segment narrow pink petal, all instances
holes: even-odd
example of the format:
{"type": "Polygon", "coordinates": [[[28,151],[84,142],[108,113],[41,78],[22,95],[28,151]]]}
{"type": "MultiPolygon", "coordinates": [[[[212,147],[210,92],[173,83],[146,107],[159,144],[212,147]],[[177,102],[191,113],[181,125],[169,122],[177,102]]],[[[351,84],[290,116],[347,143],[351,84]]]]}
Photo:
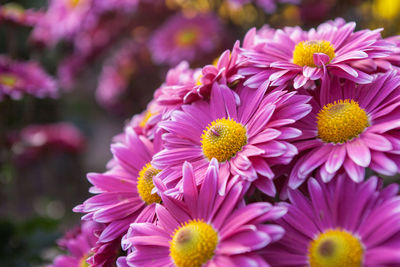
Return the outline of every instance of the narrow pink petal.
{"type": "Polygon", "coordinates": [[[369,149],[362,140],[361,138],[357,138],[347,143],[346,144],[346,149],[349,156],[356,164],[362,167],[368,167],[371,161],[371,154],[369,149]]]}

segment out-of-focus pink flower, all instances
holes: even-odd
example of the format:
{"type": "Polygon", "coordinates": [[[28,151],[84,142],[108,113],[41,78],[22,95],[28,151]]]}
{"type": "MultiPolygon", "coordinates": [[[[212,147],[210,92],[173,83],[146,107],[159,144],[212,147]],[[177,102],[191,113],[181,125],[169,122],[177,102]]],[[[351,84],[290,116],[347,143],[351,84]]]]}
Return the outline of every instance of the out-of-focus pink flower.
{"type": "Polygon", "coordinates": [[[234,8],[239,8],[246,4],[253,2],[262,8],[267,13],[271,13],[275,12],[277,7],[277,3],[286,3],[297,4],[302,0],[228,0],[228,3],[234,8]]]}
{"type": "Polygon", "coordinates": [[[183,60],[192,61],[212,52],[217,48],[222,41],[222,27],[217,17],[210,14],[200,15],[189,18],[179,14],[168,19],[154,34],[150,42],[150,47],[153,58],[156,63],[165,63],[173,65],[183,60]]]}
{"type": "Polygon", "coordinates": [[[27,10],[18,4],[14,3],[9,3],[1,6],[0,7],[0,23],[4,22],[3,21],[12,23],[23,26],[28,26],[30,27],[36,25],[36,23],[42,19],[43,15],[43,13],[39,11],[35,11],[31,9],[27,9],[27,10]]]}
{"type": "Polygon", "coordinates": [[[58,241],[58,245],[62,248],[66,250],[69,254],[57,256],[51,266],[52,267],[79,267],[88,266],[86,262],[88,258],[91,253],[91,250],[95,245],[98,239],[95,234],[96,230],[102,225],[92,221],[88,221],[83,223],[79,226],[69,231],[58,241]]]}
{"type": "Polygon", "coordinates": [[[85,138],[78,128],[71,124],[63,122],[61,123],[38,125],[32,125],[28,126],[17,133],[10,135],[9,141],[16,158],[16,163],[24,165],[38,159],[42,155],[45,153],[50,153],[55,151],[59,151],[71,153],[80,153],[84,147],[86,142],[85,138]]]}
{"type": "Polygon", "coordinates": [[[96,92],[97,101],[106,108],[111,109],[118,109],[122,98],[126,93],[131,78],[136,69],[135,55],[138,51],[138,50],[134,42],[127,43],[110,58],[104,65],[99,79],[99,83],[96,92]]]}
{"type": "Polygon", "coordinates": [[[48,75],[44,71],[37,62],[29,61],[31,62],[26,62],[14,61],[7,57],[0,55],[0,102],[5,95],[10,97],[13,99],[21,99],[25,93],[39,98],[50,97],[56,97],[58,94],[58,90],[56,82],[48,75]]]}
{"type": "Polygon", "coordinates": [[[33,30],[32,37],[34,41],[43,43],[47,45],[53,45],[60,40],[71,40],[80,29],[90,23],[92,18],[89,15],[91,8],[92,0],[51,0],[47,11],[43,17],[33,30]]]}

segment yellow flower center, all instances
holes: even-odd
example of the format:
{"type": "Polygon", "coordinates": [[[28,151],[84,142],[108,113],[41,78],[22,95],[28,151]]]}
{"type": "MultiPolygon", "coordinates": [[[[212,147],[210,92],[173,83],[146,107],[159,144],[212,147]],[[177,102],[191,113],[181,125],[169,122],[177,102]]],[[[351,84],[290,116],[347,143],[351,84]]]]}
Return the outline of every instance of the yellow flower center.
{"type": "Polygon", "coordinates": [[[151,111],[147,110],[145,113],[145,114],[139,125],[140,127],[144,128],[151,117],[157,114],[158,113],[152,113],[151,111]]]}
{"type": "Polygon", "coordinates": [[[20,5],[16,3],[7,3],[9,4],[4,4],[2,7],[2,13],[6,16],[12,16],[21,17],[23,16],[25,11],[23,7],[20,5]]]}
{"type": "Polygon", "coordinates": [[[220,162],[223,162],[228,160],[235,156],[237,152],[239,152],[247,142],[246,128],[241,124],[232,119],[217,119],[207,126],[203,133],[201,137],[201,141],[203,153],[208,160],[215,158],[220,162]]]}
{"type": "Polygon", "coordinates": [[[89,267],[89,263],[87,263],[87,258],[88,260],[89,255],[85,255],[80,259],[78,267],[89,267]]]}
{"type": "Polygon", "coordinates": [[[161,171],[156,169],[149,163],[142,168],[142,169],[139,173],[139,175],[137,183],[137,188],[139,195],[141,198],[146,204],[158,203],[162,202],[160,196],[156,193],[152,194],[151,192],[154,187],[153,178],[156,175],[161,171]]]}
{"type": "Polygon", "coordinates": [[[188,29],[184,29],[178,32],[175,38],[176,43],[180,46],[190,46],[197,42],[198,37],[198,33],[196,29],[192,28],[186,28],[188,29]]]}
{"type": "Polygon", "coordinates": [[[335,56],[335,51],[333,47],[329,41],[303,41],[298,43],[295,48],[293,54],[293,63],[301,66],[305,66],[316,67],[313,57],[314,53],[323,53],[329,56],[331,61],[335,56]]]}
{"type": "Polygon", "coordinates": [[[321,234],[309,244],[308,255],[309,263],[311,267],[358,267],[362,266],[363,254],[363,247],[359,239],[347,232],[339,229],[334,230],[329,230],[321,234]]]}
{"type": "Polygon", "coordinates": [[[170,255],[177,267],[200,267],[212,258],[214,255],[215,250],[218,244],[218,234],[211,225],[200,220],[191,220],[179,226],[174,232],[170,244],[170,255]]]}
{"type": "Polygon", "coordinates": [[[0,74],[0,85],[3,85],[9,87],[14,87],[16,84],[18,80],[18,77],[12,74],[4,73],[2,74],[0,74]]]}
{"type": "Polygon", "coordinates": [[[369,124],[367,113],[359,106],[357,101],[347,99],[345,100],[341,100],[325,105],[319,112],[317,116],[317,121],[318,137],[325,142],[342,143],[350,140],[358,136],[369,124]]]}
{"type": "Polygon", "coordinates": [[[69,0],[69,3],[72,8],[74,8],[78,6],[80,4],[81,0],[69,0]]]}

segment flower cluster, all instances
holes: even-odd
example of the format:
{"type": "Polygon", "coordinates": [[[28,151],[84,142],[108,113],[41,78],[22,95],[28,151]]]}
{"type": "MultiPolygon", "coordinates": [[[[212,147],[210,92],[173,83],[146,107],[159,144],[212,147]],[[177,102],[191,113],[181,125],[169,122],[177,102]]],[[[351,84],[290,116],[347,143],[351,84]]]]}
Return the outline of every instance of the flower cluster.
{"type": "MultiPolygon", "coordinates": [[[[232,49],[224,52],[215,62],[200,69],[190,69],[188,63],[183,62],[168,72],[166,80],[156,91],[153,99],[142,114],[134,116],[121,134],[115,137],[111,146],[112,157],[105,173],[89,173],[88,178],[94,195],[74,209],[85,214],[83,220],[102,225],[96,232],[98,239],[89,254],[91,266],[108,266],[111,258],[119,266],[312,266],[400,266],[400,201],[397,184],[383,186],[383,179],[376,177],[367,178],[366,172],[389,177],[400,172],[400,76],[398,72],[399,45],[398,37],[383,39],[379,30],[355,30],[355,23],[336,18],[306,32],[299,27],[250,29],[241,45],[238,41],[232,49]]],[[[187,32],[178,35],[182,44],[196,38],[209,38],[187,32]]]]}

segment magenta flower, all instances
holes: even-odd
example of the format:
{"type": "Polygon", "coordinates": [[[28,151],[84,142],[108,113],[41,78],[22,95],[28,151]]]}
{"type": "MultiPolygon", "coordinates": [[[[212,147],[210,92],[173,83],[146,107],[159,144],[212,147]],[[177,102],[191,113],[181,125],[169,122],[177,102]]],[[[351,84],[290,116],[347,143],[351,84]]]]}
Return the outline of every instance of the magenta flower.
{"type": "Polygon", "coordinates": [[[263,257],[274,266],[309,266],[313,267],[320,266],[330,266],[334,267],[345,266],[363,266],[367,267],[384,266],[400,266],[400,251],[400,199],[398,195],[398,185],[393,184],[382,190],[380,180],[375,177],[358,184],[341,175],[329,183],[325,184],[314,179],[308,180],[308,194],[304,195],[298,190],[289,192],[290,203],[285,205],[288,209],[288,213],[277,223],[285,229],[285,235],[276,243],[272,244],[262,252],[263,257]]]}
{"type": "Polygon", "coordinates": [[[172,65],[176,64],[183,60],[192,61],[210,53],[215,51],[221,41],[222,28],[218,18],[210,14],[204,15],[198,15],[192,18],[187,18],[179,14],[172,17],[161,26],[154,34],[150,42],[150,49],[153,58],[156,63],[166,63],[172,65]]]}
{"type": "MultiPolygon", "coordinates": [[[[184,160],[190,162],[196,171],[202,173],[197,176],[199,185],[211,159],[216,158],[220,163],[220,191],[222,195],[230,177],[239,176],[248,182],[253,182],[260,190],[269,195],[275,195],[275,189],[272,181],[274,174],[270,167],[279,164],[288,164],[297,153],[297,149],[290,143],[290,139],[301,135],[301,131],[290,125],[310,112],[311,108],[307,103],[310,97],[284,91],[275,91],[265,95],[267,87],[261,87],[257,90],[251,90],[246,87],[239,88],[236,93],[223,85],[214,84],[209,102],[202,100],[189,105],[182,105],[182,110],[172,112],[170,120],[160,122],[158,126],[168,132],[163,135],[165,149],[154,156],[152,163],[156,168],[173,173],[179,173],[184,160]]],[[[175,186],[172,177],[179,177],[179,175],[164,176],[160,174],[164,181],[169,188],[175,186]]],[[[182,189],[182,185],[180,181],[177,186],[182,189]]]]}
{"type": "Polygon", "coordinates": [[[297,4],[301,1],[299,0],[228,0],[228,3],[234,8],[239,8],[246,4],[253,2],[254,2],[264,10],[265,12],[270,14],[275,12],[277,7],[277,3],[286,3],[297,4]]]}
{"type": "Polygon", "coordinates": [[[198,87],[195,87],[195,91],[189,94],[188,98],[196,98],[189,95],[196,94],[199,96],[197,97],[205,98],[209,97],[212,87],[215,82],[219,84],[226,85],[230,87],[235,87],[244,76],[238,74],[239,66],[241,59],[238,53],[239,47],[239,41],[237,41],[233,47],[232,52],[228,50],[224,51],[218,59],[213,65],[207,65],[202,68],[201,74],[197,83],[198,87]]]}
{"type": "Polygon", "coordinates": [[[201,69],[190,69],[188,61],[182,61],[175,67],[170,69],[167,74],[165,83],[160,86],[154,93],[154,98],[159,105],[167,107],[169,109],[174,109],[180,106],[184,103],[189,103],[195,99],[198,99],[198,97],[191,97],[196,90],[196,85],[201,73],[201,69]]]}
{"type": "Polygon", "coordinates": [[[137,68],[135,61],[135,57],[138,52],[136,45],[132,42],[128,42],[107,61],[105,62],[100,75],[96,95],[97,101],[104,107],[111,110],[118,110],[124,109],[120,107],[123,98],[127,93],[130,80],[137,68]]]}
{"type": "Polygon", "coordinates": [[[43,13],[39,11],[35,11],[31,9],[24,9],[23,7],[18,4],[14,3],[6,3],[8,4],[1,5],[0,8],[0,23],[4,22],[3,21],[12,23],[17,25],[24,26],[32,27],[33,26],[41,20],[43,16],[43,13]]]}
{"type": "Polygon", "coordinates": [[[45,73],[38,63],[32,61],[28,62],[24,62],[14,61],[4,56],[0,56],[0,102],[6,95],[14,99],[20,99],[26,94],[32,95],[39,98],[50,97],[55,98],[58,94],[58,89],[55,81],[45,73]]]}
{"type": "Polygon", "coordinates": [[[133,248],[132,252],[127,255],[127,262],[132,266],[235,266],[241,265],[246,266],[269,266],[256,252],[281,238],[283,234],[282,228],[272,224],[262,224],[267,221],[274,221],[286,213],[285,207],[273,206],[269,203],[256,203],[238,207],[238,203],[242,202],[243,190],[241,183],[236,183],[227,193],[225,197],[218,195],[218,162],[213,158],[207,169],[204,182],[199,191],[197,188],[195,174],[192,167],[188,162],[183,165],[183,183],[185,188],[182,202],[162,194],[163,205],[156,204],[157,224],[147,223],[133,223],[127,235],[122,242],[125,248],[133,248]]]}
{"type": "Polygon", "coordinates": [[[305,86],[313,88],[315,80],[322,79],[325,73],[338,77],[347,79],[362,84],[371,83],[372,76],[351,65],[361,60],[381,58],[387,56],[391,53],[391,44],[383,40],[380,35],[381,28],[373,31],[365,30],[354,32],[355,26],[354,22],[347,23],[339,18],[334,21],[329,21],[321,25],[316,29],[312,29],[307,32],[298,27],[287,27],[282,30],[277,30],[273,39],[260,44],[252,49],[243,49],[241,54],[248,59],[248,63],[241,73],[250,76],[245,85],[256,88],[267,80],[274,86],[293,84],[295,89],[305,86]]]}
{"type": "Polygon", "coordinates": [[[49,154],[51,155],[56,152],[64,154],[68,153],[75,154],[81,153],[86,144],[86,139],[82,132],[77,127],[69,123],[63,122],[61,123],[28,125],[18,132],[11,132],[7,139],[13,153],[13,159],[19,167],[25,167],[28,165],[38,161],[43,160],[44,156],[49,154]]]}
{"type": "Polygon", "coordinates": [[[364,85],[358,85],[348,81],[341,83],[336,79],[325,85],[315,92],[311,104],[313,108],[312,112],[295,126],[302,130],[303,134],[295,144],[301,153],[291,172],[289,186],[294,189],[315,171],[321,176],[323,181],[327,182],[332,179],[337,171],[344,169],[352,180],[359,182],[364,179],[365,168],[369,168],[384,175],[393,175],[399,172],[400,162],[400,140],[399,136],[400,124],[400,79],[396,71],[374,76],[372,83],[364,85]]]}
{"type": "Polygon", "coordinates": [[[155,203],[162,201],[156,192],[153,192],[153,177],[161,171],[156,169],[150,164],[153,153],[158,151],[158,141],[155,141],[155,145],[149,140],[143,136],[139,136],[134,132],[132,128],[127,128],[125,135],[125,142],[112,144],[111,148],[114,158],[113,165],[111,169],[104,173],[88,173],[88,181],[94,185],[90,191],[96,194],[74,209],[74,211],[87,213],[82,219],[97,221],[95,222],[108,224],[99,236],[99,242],[106,244],[110,244],[125,234],[128,229],[130,223],[137,221],[141,222],[146,221],[153,221],[155,214],[155,203]]]}
{"type": "Polygon", "coordinates": [[[58,241],[58,245],[62,248],[69,252],[69,254],[57,256],[54,261],[51,267],[76,267],[85,266],[89,265],[86,263],[88,258],[91,253],[91,248],[95,246],[98,238],[96,237],[95,232],[101,225],[89,220],[88,222],[84,222],[78,227],[71,230],[67,232],[63,238],[58,241]]]}
{"type": "Polygon", "coordinates": [[[35,27],[32,36],[35,41],[45,43],[43,44],[52,45],[60,40],[71,40],[78,31],[82,29],[83,25],[87,26],[88,23],[91,23],[89,16],[92,4],[92,0],[51,0],[48,9],[43,17],[35,27]]]}

